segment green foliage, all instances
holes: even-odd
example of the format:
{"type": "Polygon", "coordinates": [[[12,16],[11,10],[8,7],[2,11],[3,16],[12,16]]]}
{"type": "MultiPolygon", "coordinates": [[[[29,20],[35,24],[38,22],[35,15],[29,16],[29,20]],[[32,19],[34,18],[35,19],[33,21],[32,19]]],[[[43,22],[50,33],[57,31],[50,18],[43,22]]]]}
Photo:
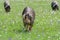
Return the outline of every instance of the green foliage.
{"type": "MultiPolygon", "coordinates": [[[[50,4],[52,0],[47,1],[45,0],[46,1],[40,0],[41,1],[37,0],[25,0],[27,1],[23,0],[18,1],[14,0],[16,1],[10,0],[11,10],[11,12],[7,13],[6,13],[4,9],[3,4],[4,1],[2,0],[0,0],[1,1],[0,4],[0,40],[60,40],[60,10],[58,11],[53,12],[51,8],[51,5],[50,4]],[[31,7],[35,10],[36,16],[35,20],[34,25],[32,28],[32,31],[30,32],[25,32],[23,28],[24,28],[22,20],[22,13],[23,9],[27,6],[30,6],[31,7]]],[[[56,0],[59,2],[60,2],[60,0],[56,0]]]]}

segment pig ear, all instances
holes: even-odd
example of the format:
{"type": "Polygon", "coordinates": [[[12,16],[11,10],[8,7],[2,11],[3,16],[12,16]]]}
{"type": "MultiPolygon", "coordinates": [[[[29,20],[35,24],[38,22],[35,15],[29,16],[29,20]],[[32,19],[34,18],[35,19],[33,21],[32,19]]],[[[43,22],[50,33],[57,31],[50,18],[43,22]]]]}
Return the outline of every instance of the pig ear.
{"type": "Polygon", "coordinates": [[[23,16],[23,20],[25,17],[25,13],[23,16]]]}

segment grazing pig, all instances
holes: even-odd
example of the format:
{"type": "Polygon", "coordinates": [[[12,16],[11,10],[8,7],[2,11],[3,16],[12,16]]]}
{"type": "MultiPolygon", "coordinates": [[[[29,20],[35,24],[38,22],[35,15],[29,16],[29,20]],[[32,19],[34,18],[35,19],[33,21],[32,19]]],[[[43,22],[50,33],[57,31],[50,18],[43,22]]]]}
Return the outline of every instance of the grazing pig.
{"type": "Polygon", "coordinates": [[[29,7],[25,7],[22,14],[23,18],[24,27],[26,28],[26,31],[31,31],[31,29],[33,25],[35,18],[35,13],[33,9],[29,7]]]}
{"type": "Polygon", "coordinates": [[[51,6],[53,11],[54,10],[55,12],[55,10],[59,10],[59,7],[57,1],[52,1],[51,6]]]}
{"type": "Polygon", "coordinates": [[[6,12],[10,12],[11,7],[10,9],[10,7],[9,0],[5,0],[4,3],[4,8],[6,12]]]}

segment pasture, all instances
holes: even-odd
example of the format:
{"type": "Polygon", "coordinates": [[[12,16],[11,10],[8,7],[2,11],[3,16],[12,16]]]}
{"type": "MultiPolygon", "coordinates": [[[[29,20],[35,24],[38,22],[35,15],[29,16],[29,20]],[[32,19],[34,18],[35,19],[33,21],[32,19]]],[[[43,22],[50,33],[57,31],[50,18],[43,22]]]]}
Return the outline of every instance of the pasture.
{"type": "MultiPolygon", "coordinates": [[[[60,40],[60,10],[58,11],[53,12],[51,8],[51,5],[50,5],[52,1],[53,0],[17,0],[13,1],[15,0],[10,0],[11,10],[11,12],[7,13],[5,12],[3,4],[4,2],[4,0],[0,0],[0,40],[60,40]],[[27,6],[28,6],[32,7],[35,11],[36,14],[35,19],[34,26],[32,27],[32,31],[30,32],[26,32],[22,29],[24,28],[22,18],[22,13],[23,9],[27,6]]],[[[59,9],[60,7],[60,0],[57,0],[59,4],[59,9]]]]}

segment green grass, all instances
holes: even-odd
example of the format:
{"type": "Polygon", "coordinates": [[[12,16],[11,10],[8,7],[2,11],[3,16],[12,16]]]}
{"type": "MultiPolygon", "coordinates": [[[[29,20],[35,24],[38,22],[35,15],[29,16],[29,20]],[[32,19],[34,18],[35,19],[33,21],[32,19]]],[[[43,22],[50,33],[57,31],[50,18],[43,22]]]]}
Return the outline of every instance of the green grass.
{"type": "MultiPolygon", "coordinates": [[[[58,11],[53,12],[51,9],[51,5],[50,4],[52,0],[48,1],[44,0],[46,1],[40,0],[42,1],[36,0],[31,0],[29,1],[30,0],[23,1],[25,0],[15,1],[10,0],[12,1],[10,1],[11,7],[11,12],[7,13],[6,13],[4,9],[3,4],[3,2],[5,1],[1,0],[0,5],[0,40],[60,40],[60,10],[58,11]],[[23,28],[24,26],[23,27],[22,17],[22,13],[23,9],[27,6],[28,6],[32,7],[35,11],[36,15],[34,25],[31,32],[24,32],[23,28]]],[[[60,0],[58,0],[56,1],[60,2],[60,0]]],[[[59,6],[60,6],[60,5],[59,4],[59,6]]]]}

